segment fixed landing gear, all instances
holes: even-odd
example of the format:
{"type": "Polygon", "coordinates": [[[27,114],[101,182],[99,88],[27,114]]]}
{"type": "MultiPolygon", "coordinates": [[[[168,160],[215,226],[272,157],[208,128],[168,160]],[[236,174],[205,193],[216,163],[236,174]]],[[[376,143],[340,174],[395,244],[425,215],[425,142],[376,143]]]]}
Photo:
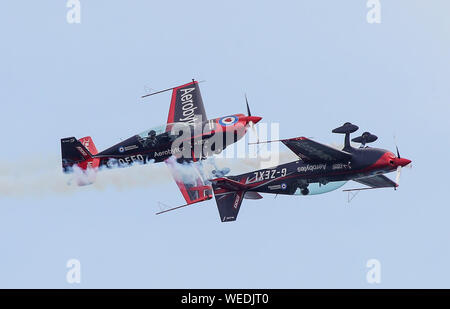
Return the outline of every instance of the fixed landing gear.
{"type": "Polygon", "coordinates": [[[300,193],[303,195],[308,195],[310,192],[308,188],[309,184],[307,181],[301,180],[303,181],[298,181],[297,184],[296,189],[300,189],[300,193]]]}
{"type": "Polygon", "coordinates": [[[301,190],[301,194],[304,195],[308,195],[309,193],[309,189],[307,188],[302,188],[301,190]]]}

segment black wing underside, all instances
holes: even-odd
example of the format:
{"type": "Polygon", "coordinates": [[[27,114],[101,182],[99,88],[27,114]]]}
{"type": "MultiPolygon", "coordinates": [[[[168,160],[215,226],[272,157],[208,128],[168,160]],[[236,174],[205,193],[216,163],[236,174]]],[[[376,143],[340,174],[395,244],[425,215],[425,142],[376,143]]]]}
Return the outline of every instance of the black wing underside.
{"type": "Polygon", "coordinates": [[[394,181],[383,175],[376,175],[374,176],[357,179],[353,180],[357,182],[370,187],[371,188],[388,188],[390,187],[395,188],[398,186],[394,181]]]}
{"type": "Polygon", "coordinates": [[[280,141],[284,144],[304,161],[307,162],[348,162],[351,158],[351,154],[323,144],[314,141],[304,137],[297,137],[299,138],[286,139],[280,141]]]}

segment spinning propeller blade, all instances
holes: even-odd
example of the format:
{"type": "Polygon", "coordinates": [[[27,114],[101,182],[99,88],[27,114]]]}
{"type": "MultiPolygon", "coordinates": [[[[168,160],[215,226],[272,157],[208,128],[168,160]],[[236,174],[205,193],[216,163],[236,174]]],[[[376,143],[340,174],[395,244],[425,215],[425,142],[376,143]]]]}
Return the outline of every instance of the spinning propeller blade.
{"type": "Polygon", "coordinates": [[[248,100],[246,94],[245,95],[246,104],[247,108],[247,112],[248,116],[251,116],[250,108],[249,107],[248,100]]]}
{"type": "Polygon", "coordinates": [[[397,186],[399,186],[399,184],[401,173],[402,167],[407,167],[411,168],[412,166],[410,162],[411,162],[410,160],[402,159],[400,154],[399,149],[397,145],[396,138],[395,134],[394,136],[394,141],[396,149],[397,158],[400,159],[405,160],[410,163],[406,163],[406,165],[402,164],[402,166],[397,167],[396,181],[397,186]]]}
{"type": "MultiPolygon", "coordinates": [[[[248,123],[253,133],[256,138],[256,144],[260,143],[259,142],[259,136],[258,136],[256,128],[254,123],[252,122],[254,121],[251,121],[248,123]]],[[[248,116],[251,116],[251,113],[248,101],[247,95],[245,93],[245,99],[246,103],[247,111],[248,116]]],[[[259,152],[259,148],[257,148],[257,153],[259,152]]]]}
{"type": "Polygon", "coordinates": [[[402,167],[400,166],[398,166],[397,169],[396,179],[395,183],[396,181],[397,186],[399,186],[399,183],[401,172],[402,167]]]}

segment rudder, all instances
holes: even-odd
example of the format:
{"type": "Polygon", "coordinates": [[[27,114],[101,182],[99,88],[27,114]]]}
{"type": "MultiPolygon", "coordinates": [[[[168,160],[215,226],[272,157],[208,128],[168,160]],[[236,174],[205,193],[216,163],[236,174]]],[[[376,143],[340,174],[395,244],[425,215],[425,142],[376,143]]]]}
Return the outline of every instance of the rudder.
{"type": "Polygon", "coordinates": [[[84,137],[78,140],[74,137],[65,138],[61,139],[62,168],[64,172],[73,172],[73,166],[76,165],[82,170],[86,170],[89,168],[93,169],[98,168],[99,164],[99,159],[94,157],[98,152],[93,141],[91,137],[87,136],[89,137],[84,137]]]}
{"type": "Polygon", "coordinates": [[[226,222],[234,221],[236,220],[243,200],[246,192],[246,187],[245,185],[227,178],[220,178],[212,180],[212,185],[221,221],[226,222]]]}

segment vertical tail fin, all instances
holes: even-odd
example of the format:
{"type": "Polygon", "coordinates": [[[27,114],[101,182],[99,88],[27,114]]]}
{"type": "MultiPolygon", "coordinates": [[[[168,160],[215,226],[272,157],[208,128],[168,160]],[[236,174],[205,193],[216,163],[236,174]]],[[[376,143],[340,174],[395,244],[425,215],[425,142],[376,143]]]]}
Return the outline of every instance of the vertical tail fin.
{"type": "Polygon", "coordinates": [[[89,154],[90,154],[90,158],[89,158],[82,162],[77,165],[83,170],[87,170],[88,168],[93,169],[95,169],[99,167],[99,158],[94,157],[98,152],[94,143],[91,137],[87,136],[80,139],[79,140],[80,143],[87,149],[89,154]]]}
{"type": "Polygon", "coordinates": [[[77,165],[80,169],[85,170],[98,168],[99,164],[99,159],[94,157],[98,152],[91,137],[87,136],[89,137],[84,137],[78,140],[74,137],[65,138],[61,139],[62,165],[64,172],[71,172],[73,169],[73,165],[77,165]]]}
{"type": "Polygon", "coordinates": [[[246,192],[246,185],[230,179],[225,177],[212,180],[212,185],[221,221],[224,222],[234,221],[236,220],[243,200],[246,192]]]}

